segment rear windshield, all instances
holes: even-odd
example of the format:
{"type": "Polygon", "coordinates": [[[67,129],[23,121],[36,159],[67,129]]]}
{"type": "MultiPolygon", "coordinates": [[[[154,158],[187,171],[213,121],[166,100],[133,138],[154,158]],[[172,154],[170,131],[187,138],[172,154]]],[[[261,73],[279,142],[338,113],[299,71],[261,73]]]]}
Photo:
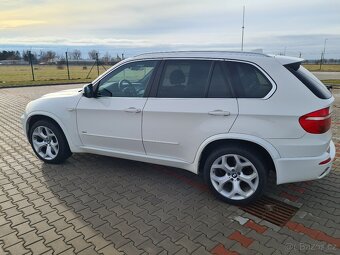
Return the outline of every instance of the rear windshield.
{"type": "Polygon", "coordinates": [[[302,66],[301,66],[297,69],[288,66],[285,67],[300,80],[309,90],[313,92],[314,95],[322,99],[327,99],[331,97],[332,95],[325,85],[310,72],[302,66]]]}

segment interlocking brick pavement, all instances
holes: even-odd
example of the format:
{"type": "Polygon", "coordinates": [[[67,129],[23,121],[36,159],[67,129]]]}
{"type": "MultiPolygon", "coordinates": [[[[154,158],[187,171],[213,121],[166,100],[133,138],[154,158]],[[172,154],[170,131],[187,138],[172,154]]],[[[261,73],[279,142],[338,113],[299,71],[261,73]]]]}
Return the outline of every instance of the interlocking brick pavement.
{"type": "MultiPolygon", "coordinates": [[[[326,254],[339,254],[340,242],[340,173],[339,158],[334,163],[334,169],[326,178],[316,181],[275,186],[272,182],[266,195],[299,207],[299,210],[287,225],[281,228],[247,213],[236,207],[220,202],[213,197],[199,177],[187,172],[177,169],[107,157],[85,154],[74,155],[62,165],[46,165],[35,157],[21,130],[20,116],[28,102],[46,93],[64,89],[80,87],[72,85],[4,89],[0,91],[0,254],[206,254],[301,254],[305,253],[326,254]]],[[[339,120],[340,91],[336,91],[337,95],[334,123],[334,140],[339,151],[340,145],[339,120]]]]}

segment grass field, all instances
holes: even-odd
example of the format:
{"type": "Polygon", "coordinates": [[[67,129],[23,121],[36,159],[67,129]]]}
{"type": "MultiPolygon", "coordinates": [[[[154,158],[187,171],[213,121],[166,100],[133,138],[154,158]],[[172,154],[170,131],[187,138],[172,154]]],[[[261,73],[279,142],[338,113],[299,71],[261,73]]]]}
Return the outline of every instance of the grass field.
{"type": "MultiPolygon", "coordinates": [[[[32,81],[32,77],[31,70],[30,66],[20,65],[0,65],[0,87],[31,85],[52,84],[73,83],[77,83],[90,82],[95,79],[98,75],[96,65],[93,69],[89,75],[91,65],[85,66],[70,66],[70,81],[68,78],[67,70],[66,66],[62,66],[58,68],[56,65],[35,65],[34,67],[35,81],[32,81]]],[[[329,71],[340,72],[340,65],[330,65],[322,65],[321,71],[329,71]]],[[[304,65],[308,70],[313,71],[319,71],[319,65],[311,65],[307,64],[309,65],[304,65]]],[[[340,80],[326,80],[325,83],[330,84],[340,84],[340,80]]],[[[103,73],[106,70],[101,66],[99,69],[99,74],[103,73]]],[[[110,68],[110,66],[105,66],[106,69],[110,68]]]]}
{"type": "Polygon", "coordinates": [[[325,72],[340,72],[340,64],[323,64],[320,71],[320,65],[312,64],[304,64],[303,66],[310,71],[325,72]]]}
{"type": "MultiPolygon", "coordinates": [[[[32,80],[31,66],[17,65],[0,65],[0,86],[30,85],[39,84],[71,83],[84,82],[90,82],[98,76],[96,65],[93,69],[89,75],[91,66],[70,66],[70,80],[68,79],[68,75],[66,66],[62,66],[61,68],[57,68],[57,66],[53,65],[38,65],[34,66],[35,81],[32,80]]],[[[100,66],[99,71],[99,75],[105,71],[104,67],[100,66]]],[[[105,66],[106,70],[111,66],[105,66]]]]}

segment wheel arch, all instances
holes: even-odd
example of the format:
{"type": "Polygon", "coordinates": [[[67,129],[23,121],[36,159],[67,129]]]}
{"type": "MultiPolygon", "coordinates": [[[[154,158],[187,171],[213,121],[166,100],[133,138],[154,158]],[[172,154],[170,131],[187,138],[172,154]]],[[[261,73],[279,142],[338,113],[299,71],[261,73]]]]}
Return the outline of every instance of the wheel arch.
{"type": "Polygon", "coordinates": [[[247,135],[232,135],[229,134],[225,135],[220,135],[207,139],[200,147],[196,156],[195,162],[197,174],[202,175],[203,167],[206,160],[210,152],[219,147],[229,144],[244,146],[250,148],[252,148],[260,152],[264,157],[270,169],[276,171],[275,159],[280,157],[278,152],[273,145],[266,141],[260,138],[247,135]]]}
{"type": "Polygon", "coordinates": [[[52,115],[52,114],[44,112],[37,112],[28,116],[26,124],[26,134],[29,141],[29,132],[32,125],[36,122],[40,120],[48,120],[50,121],[59,127],[63,133],[66,139],[66,140],[69,147],[70,149],[72,145],[70,142],[70,139],[65,127],[62,123],[57,117],[52,115]]]}

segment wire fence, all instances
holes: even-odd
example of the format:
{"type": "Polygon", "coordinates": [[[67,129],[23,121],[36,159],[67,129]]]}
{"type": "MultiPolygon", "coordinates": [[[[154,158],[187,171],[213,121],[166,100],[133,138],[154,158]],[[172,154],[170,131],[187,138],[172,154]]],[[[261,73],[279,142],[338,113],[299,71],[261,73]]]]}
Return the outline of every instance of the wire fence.
{"type": "Polygon", "coordinates": [[[24,85],[37,84],[77,83],[90,82],[109,68],[120,61],[122,58],[111,59],[108,58],[104,59],[99,57],[97,52],[92,59],[70,59],[67,51],[63,57],[62,57],[45,60],[40,60],[31,52],[27,51],[27,55],[26,58],[18,59],[9,59],[0,61],[0,86],[24,85]]]}

